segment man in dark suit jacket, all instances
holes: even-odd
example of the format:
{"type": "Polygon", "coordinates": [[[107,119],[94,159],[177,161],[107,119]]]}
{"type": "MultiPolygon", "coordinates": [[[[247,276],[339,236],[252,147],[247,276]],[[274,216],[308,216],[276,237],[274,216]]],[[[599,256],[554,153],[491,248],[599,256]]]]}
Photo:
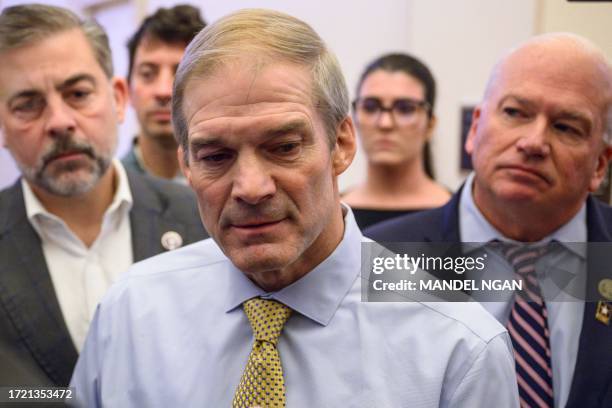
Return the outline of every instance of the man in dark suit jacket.
{"type": "Polygon", "coordinates": [[[207,237],[199,218],[194,195],[187,187],[125,171],[118,161],[112,159],[117,141],[118,123],[122,120],[126,97],[126,87],[124,81],[112,77],[112,63],[106,35],[96,23],[82,21],[71,12],[57,7],[27,5],[6,8],[0,16],[0,123],[5,144],[22,171],[23,178],[10,188],[0,192],[0,385],[47,385],[66,386],[69,382],[91,314],[107,286],[131,263],[207,237]],[[83,282],[81,291],[70,291],[75,281],[83,282]]]}
{"type": "MultiPolygon", "coordinates": [[[[481,104],[475,111],[465,149],[472,155],[474,171],[460,191],[443,207],[381,223],[365,231],[366,235],[379,242],[474,242],[507,241],[515,243],[576,242],[612,242],[612,209],[589,196],[603,180],[611,154],[612,122],[612,71],[603,54],[582,38],[566,34],[553,34],[534,38],[505,56],[494,69],[481,104]]],[[[563,305],[546,303],[550,312],[556,310],[556,321],[551,323],[551,313],[548,319],[554,401],[556,407],[597,407],[612,406],[612,329],[609,318],[610,292],[600,287],[602,283],[612,283],[609,263],[605,262],[596,248],[589,247],[586,256],[586,299],[602,298],[598,301],[577,302],[563,305]]],[[[523,406],[531,406],[530,398],[537,400],[540,390],[524,382],[519,387],[523,406]]],[[[508,323],[512,302],[505,313],[493,313],[504,324],[508,323]]],[[[525,368],[519,362],[517,356],[517,370],[525,368]]]]}

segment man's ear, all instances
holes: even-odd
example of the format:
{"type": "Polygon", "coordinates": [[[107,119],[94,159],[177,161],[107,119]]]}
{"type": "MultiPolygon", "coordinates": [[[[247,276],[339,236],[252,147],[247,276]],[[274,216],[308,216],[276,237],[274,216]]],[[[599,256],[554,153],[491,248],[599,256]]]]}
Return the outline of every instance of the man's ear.
{"type": "Polygon", "coordinates": [[[481,106],[477,106],[474,110],[472,116],[472,120],[471,125],[465,144],[465,149],[467,153],[471,155],[474,149],[474,145],[479,121],[481,114],[481,106]]]}
{"type": "Polygon", "coordinates": [[[113,77],[111,80],[116,110],[119,123],[122,123],[125,117],[126,106],[128,97],[128,89],[127,84],[124,78],[118,77],[113,77]]]}
{"type": "Polygon", "coordinates": [[[185,154],[183,147],[180,143],[177,149],[177,157],[180,169],[183,174],[187,180],[189,185],[192,186],[191,177],[191,173],[188,161],[188,159],[185,154]]]}
{"type": "Polygon", "coordinates": [[[592,192],[596,191],[605,177],[608,169],[608,165],[612,157],[612,146],[606,144],[601,152],[597,158],[595,171],[590,181],[589,187],[589,191],[592,192]]]}
{"type": "Polygon", "coordinates": [[[356,151],[356,147],[355,130],[351,116],[346,116],[338,126],[336,132],[336,143],[334,148],[332,151],[332,155],[334,174],[337,176],[343,173],[353,161],[356,151]]]}

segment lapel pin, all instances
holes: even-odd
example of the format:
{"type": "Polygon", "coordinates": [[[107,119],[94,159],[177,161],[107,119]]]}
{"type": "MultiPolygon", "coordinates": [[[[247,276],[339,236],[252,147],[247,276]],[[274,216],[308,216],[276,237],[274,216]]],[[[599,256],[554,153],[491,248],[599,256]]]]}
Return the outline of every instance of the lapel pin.
{"type": "Polygon", "coordinates": [[[598,287],[598,289],[601,296],[610,301],[612,301],[612,279],[603,279],[599,282],[598,287]]]}
{"type": "Polygon", "coordinates": [[[595,316],[597,320],[606,325],[609,325],[612,312],[612,305],[607,302],[603,301],[599,301],[597,304],[596,314],[595,316]]]}
{"type": "Polygon", "coordinates": [[[167,250],[173,250],[178,248],[183,245],[183,240],[180,234],[174,231],[167,231],[162,235],[161,239],[161,243],[163,247],[167,250]]]}

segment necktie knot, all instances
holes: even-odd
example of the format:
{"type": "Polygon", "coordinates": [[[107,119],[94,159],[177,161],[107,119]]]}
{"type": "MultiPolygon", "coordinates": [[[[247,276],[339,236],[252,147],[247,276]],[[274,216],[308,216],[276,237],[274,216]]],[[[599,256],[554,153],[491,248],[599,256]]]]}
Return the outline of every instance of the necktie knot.
{"type": "Polygon", "coordinates": [[[548,251],[546,246],[527,244],[516,244],[494,241],[493,246],[499,248],[500,252],[513,268],[517,274],[523,277],[531,274],[535,275],[535,263],[548,251]]]}
{"type": "Polygon", "coordinates": [[[288,307],[274,300],[258,298],[254,298],[244,302],[243,307],[251,326],[256,340],[261,341],[265,341],[276,345],[285,323],[291,314],[292,310],[288,307]]]}

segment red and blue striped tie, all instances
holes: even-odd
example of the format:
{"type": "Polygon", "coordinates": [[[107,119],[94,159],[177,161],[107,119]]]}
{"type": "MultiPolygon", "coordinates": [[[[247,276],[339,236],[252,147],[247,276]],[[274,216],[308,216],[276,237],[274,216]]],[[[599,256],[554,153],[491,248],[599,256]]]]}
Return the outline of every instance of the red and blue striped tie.
{"type": "Polygon", "coordinates": [[[535,272],[535,262],[546,252],[544,247],[508,245],[503,247],[503,253],[523,283],[523,290],[515,294],[514,301],[507,326],[512,342],[515,356],[517,377],[521,407],[553,407],[554,403],[551,359],[550,336],[547,317],[547,310],[535,272]]]}

